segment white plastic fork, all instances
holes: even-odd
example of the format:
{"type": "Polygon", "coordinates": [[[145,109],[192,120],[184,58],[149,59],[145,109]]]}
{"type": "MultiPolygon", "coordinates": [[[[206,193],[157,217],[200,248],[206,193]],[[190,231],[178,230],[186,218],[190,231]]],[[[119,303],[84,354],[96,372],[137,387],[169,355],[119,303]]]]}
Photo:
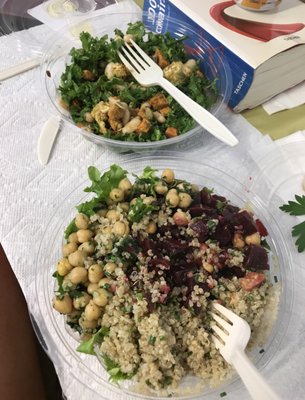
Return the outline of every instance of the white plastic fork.
{"type": "Polygon", "coordinates": [[[136,80],[143,86],[150,86],[159,85],[169,93],[189,114],[194,120],[218,139],[231,146],[235,146],[238,142],[237,138],[233,135],[231,131],[227,128],[212,114],[190,98],[181,91],[169,81],[163,77],[163,71],[131,38],[130,43],[125,44],[118,53],[121,60],[136,80]]]}
{"type": "Polygon", "coordinates": [[[243,381],[249,393],[254,400],[280,400],[280,399],[249,359],[244,352],[249,340],[251,332],[249,324],[243,319],[234,313],[218,303],[214,302],[213,305],[214,312],[210,313],[214,320],[211,324],[211,327],[214,332],[212,337],[216,347],[224,358],[229,364],[233,365],[243,381]]]}

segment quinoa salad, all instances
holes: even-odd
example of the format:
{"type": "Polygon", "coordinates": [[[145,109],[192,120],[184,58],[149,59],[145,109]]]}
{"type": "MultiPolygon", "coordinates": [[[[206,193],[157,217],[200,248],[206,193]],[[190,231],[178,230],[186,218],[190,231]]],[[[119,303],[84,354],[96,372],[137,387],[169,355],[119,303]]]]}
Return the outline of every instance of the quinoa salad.
{"type": "Polygon", "coordinates": [[[160,172],[147,166],[140,175],[130,174],[115,163],[102,175],[96,167],[89,167],[88,171],[91,184],[84,192],[94,192],[93,198],[77,206],[77,215],[66,228],[62,256],[53,275],[57,282],[53,304],[54,309],[65,316],[67,324],[80,335],[79,352],[96,355],[102,360],[111,381],[131,380],[153,391],[173,390],[179,386],[183,377],[190,375],[200,378],[210,386],[216,386],[231,375],[231,369],[215,347],[212,337],[210,309],[213,301],[219,302],[239,315],[250,324],[252,339],[259,336],[264,313],[272,300],[272,287],[268,275],[269,264],[268,249],[265,239],[269,234],[260,220],[255,217],[251,211],[235,206],[226,198],[203,185],[199,187],[176,176],[170,167],[160,172]]]}

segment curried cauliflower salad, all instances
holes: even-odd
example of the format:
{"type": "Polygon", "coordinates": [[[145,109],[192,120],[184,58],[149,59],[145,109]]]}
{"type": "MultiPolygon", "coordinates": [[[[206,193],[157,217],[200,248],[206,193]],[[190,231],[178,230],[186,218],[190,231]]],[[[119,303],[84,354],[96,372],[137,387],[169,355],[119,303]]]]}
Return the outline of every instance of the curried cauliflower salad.
{"type": "Polygon", "coordinates": [[[137,83],[127,69],[119,60],[118,52],[122,46],[132,38],[163,70],[164,77],[205,108],[210,109],[217,99],[218,93],[215,80],[211,82],[200,70],[198,61],[188,56],[183,43],[186,38],[174,39],[168,33],[164,35],[146,32],[142,22],[137,22],[129,25],[125,34],[117,28],[115,32],[115,37],[109,39],[107,35],[99,38],[94,38],[88,33],[82,32],[80,36],[82,48],[70,50],[71,63],[67,65],[61,79],[59,89],[61,106],[68,110],[73,120],[77,126],[98,135],[117,140],[142,142],[162,140],[175,137],[188,131],[195,126],[195,122],[175,100],[158,86],[144,87],[137,83]]]}

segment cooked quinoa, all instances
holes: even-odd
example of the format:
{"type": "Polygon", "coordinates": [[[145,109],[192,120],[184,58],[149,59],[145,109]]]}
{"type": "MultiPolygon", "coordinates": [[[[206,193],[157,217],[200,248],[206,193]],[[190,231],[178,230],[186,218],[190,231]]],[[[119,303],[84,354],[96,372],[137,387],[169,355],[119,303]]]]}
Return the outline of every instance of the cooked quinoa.
{"type": "Polygon", "coordinates": [[[127,172],[115,164],[102,177],[96,168],[89,167],[89,176],[93,185],[85,190],[95,192],[96,196],[91,200],[78,206],[78,213],[65,231],[66,242],[63,247],[63,258],[58,262],[55,274],[58,284],[53,302],[54,309],[65,315],[67,323],[79,332],[82,342],[77,350],[93,354],[98,351],[112,380],[131,379],[154,390],[175,389],[183,377],[189,374],[199,377],[212,386],[217,385],[231,374],[231,369],[214,346],[211,334],[209,310],[213,301],[219,302],[249,322],[252,332],[252,339],[259,335],[264,312],[271,301],[271,285],[268,278],[268,253],[262,242],[268,234],[264,226],[251,212],[233,205],[224,197],[205,187],[199,188],[175,177],[174,171],[166,168],[159,177],[156,171],[146,166],[141,176],[134,176],[134,184],[127,178],[127,172]]]}

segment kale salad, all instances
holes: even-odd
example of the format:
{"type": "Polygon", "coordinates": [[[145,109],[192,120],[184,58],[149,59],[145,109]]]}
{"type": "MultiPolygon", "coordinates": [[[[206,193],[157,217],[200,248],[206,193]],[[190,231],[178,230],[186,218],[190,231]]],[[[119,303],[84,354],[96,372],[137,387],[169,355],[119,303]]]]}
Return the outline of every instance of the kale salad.
{"type": "Polygon", "coordinates": [[[87,32],[80,33],[81,48],[74,48],[70,51],[71,63],[67,65],[61,77],[59,88],[61,106],[67,110],[76,125],[94,134],[121,141],[150,142],[162,140],[175,137],[184,133],[195,127],[196,123],[180,105],[166,92],[157,86],[149,87],[144,87],[137,83],[125,66],[120,61],[118,52],[123,45],[132,39],[162,68],[164,76],[187,95],[206,109],[210,109],[217,99],[218,95],[216,80],[210,81],[199,68],[199,61],[189,57],[184,44],[185,36],[178,39],[171,37],[169,33],[159,34],[147,32],[142,22],[128,23],[128,28],[124,34],[121,30],[116,29],[112,38],[107,35],[100,37],[93,37],[87,32]]]}

